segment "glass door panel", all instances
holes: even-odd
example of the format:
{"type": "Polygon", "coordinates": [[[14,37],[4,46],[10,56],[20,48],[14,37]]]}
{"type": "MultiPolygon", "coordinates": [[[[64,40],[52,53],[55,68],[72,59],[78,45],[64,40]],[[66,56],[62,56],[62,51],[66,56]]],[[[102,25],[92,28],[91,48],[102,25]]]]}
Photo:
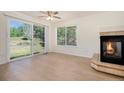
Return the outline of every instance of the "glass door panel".
{"type": "Polygon", "coordinates": [[[33,28],[33,54],[44,53],[45,45],[45,27],[41,26],[34,25],[33,28]]]}
{"type": "Polygon", "coordinates": [[[18,21],[14,20],[13,20],[11,21],[10,22],[10,59],[13,59],[21,57],[28,56],[32,54],[31,48],[32,48],[32,26],[28,24],[18,21]]]}

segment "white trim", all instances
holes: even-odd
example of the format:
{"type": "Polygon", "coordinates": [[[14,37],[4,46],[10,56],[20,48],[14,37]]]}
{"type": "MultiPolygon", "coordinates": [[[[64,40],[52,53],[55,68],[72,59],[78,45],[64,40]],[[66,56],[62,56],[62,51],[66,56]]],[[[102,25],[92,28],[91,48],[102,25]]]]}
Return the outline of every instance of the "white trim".
{"type": "Polygon", "coordinates": [[[9,21],[9,22],[14,20],[17,21],[27,24],[32,25],[34,23],[27,21],[26,21],[22,19],[15,18],[11,17],[8,17],[9,21]]]}
{"type": "Polygon", "coordinates": [[[48,21],[43,21],[42,19],[40,22],[39,19],[34,18],[26,15],[22,13],[20,13],[15,11],[12,12],[7,12],[7,11],[6,12],[3,12],[3,15],[9,17],[9,18],[13,18],[13,19],[19,19],[19,20],[23,20],[23,21],[29,22],[34,24],[39,24],[44,26],[44,23],[45,25],[49,25],[49,22],[48,21]],[[41,22],[43,22],[41,23],[41,22]],[[42,24],[43,23],[43,24],[42,24]]]}
{"type": "Polygon", "coordinates": [[[6,52],[8,53],[6,53],[7,55],[7,62],[10,62],[10,46],[9,48],[10,44],[10,23],[9,25],[10,20],[7,16],[6,20],[7,18],[7,43],[6,41],[7,45],[6,43],[7,47],[6,46],[7,50],[6,52]]]}
{"type": "Polygon", "coordinates": [[[32,51],[34,50],[32,50],[33,48],[32,43],[33,45],[33,40],[32,39],[33,33],[32,28],[33,30],[32,26],[33,24],[32,23],[30,24],[26,23],[31,26],[30,31],[31,29],[31,38],[30,43],[31,41],[31,48],[30,46],[31,50],[30,48],[31,54],[32,56],[32,51]]]}
{"type": "Polygon", "coordinates": [[[68,28],[64,27],[65,37],[65,45],[63,46],[67,46],[67,29],[68,28]]]}
{"type": "Polygon", "coordinates": [[[48,52],[49,44],[48,46],[49,42],[48,39],[49,41],[48,34],[49,36],[48,32],[48,28],[49,30],[48,26],[45,26],[45,38],[44,36],[45,40],[45,43],[44,41],[45,48],[44,46],[45,50],[44,48],[44,53],[47,53],[48,52]]]}

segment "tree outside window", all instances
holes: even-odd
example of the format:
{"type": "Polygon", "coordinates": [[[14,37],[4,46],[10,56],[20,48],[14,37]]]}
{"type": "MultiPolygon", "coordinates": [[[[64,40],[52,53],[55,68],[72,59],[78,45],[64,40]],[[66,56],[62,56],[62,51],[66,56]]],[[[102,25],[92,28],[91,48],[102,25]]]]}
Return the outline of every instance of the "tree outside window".
{"type": "Polygon", "coordinates": [[[77,45],[76,40],[76,26],[71,26],[69,27],[58,27],[57,30],[57,45],[67,45],[76,46],[77,45]]]}

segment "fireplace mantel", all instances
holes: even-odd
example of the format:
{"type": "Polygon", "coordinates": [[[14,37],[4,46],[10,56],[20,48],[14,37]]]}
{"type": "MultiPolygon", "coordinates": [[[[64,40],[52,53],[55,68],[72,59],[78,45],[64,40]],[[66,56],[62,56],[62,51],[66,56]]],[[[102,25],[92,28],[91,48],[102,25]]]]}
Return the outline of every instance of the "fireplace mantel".
{"type": "Polygon", "coordinates": [[[109,63],[106,63],[100,62],[100,58],[99,54],[94,54],[91,60],[91,67],[99,71],[100,71],[112,74],[124,77],[124,66],[120,65],[113,64],[109,63]]]}
{"type": "Polygon", "coordinates": [[[120,35],[124,35],[124,31],[111,31],[109,32],[100,32],[100,34],[99,32],[100,36],[107,36],[111,35],[112,36],[117,35],[115,36],[120,35]]]}
{"type": "MultiPolygon", "coordinates": [[[[97,54],[95,53],[92,58],[91,63],[91,67],[92,67],[97,70],[100,71],[112,74],[124,77],[124,65],[113,64],[111,63],[101,62],[100,59],[100,54],[97,54]]],[[[119,36],[124,35],[124,31],[112,31],[108,32],[101,32],[99,33],[101,37],[102,36],[119,36]]]]}

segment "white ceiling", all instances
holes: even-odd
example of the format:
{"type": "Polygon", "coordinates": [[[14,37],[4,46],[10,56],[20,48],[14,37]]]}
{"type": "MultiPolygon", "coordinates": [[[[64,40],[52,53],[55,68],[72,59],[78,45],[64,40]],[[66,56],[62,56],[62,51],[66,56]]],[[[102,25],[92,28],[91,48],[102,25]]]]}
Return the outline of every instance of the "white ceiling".
{"type": "MultiPolygon", "coordinates": [[[[55,18],[54,22],[63,21],[76,18],[83,17],[95,14],[100,13],[102,12],[96,11],[59,11],[59,14],[56,16],[59,16],[63,19],[58,19],[60,20],[56,19],[55,18]]],[[[38,11],[22,11],[20,12],[24,14],[35,18],[39,18],[39,16],[44,15],[42,14],[38,11]]],[[[47,20],[44,18],[40,18],[42,20],[47,20]]]]}

